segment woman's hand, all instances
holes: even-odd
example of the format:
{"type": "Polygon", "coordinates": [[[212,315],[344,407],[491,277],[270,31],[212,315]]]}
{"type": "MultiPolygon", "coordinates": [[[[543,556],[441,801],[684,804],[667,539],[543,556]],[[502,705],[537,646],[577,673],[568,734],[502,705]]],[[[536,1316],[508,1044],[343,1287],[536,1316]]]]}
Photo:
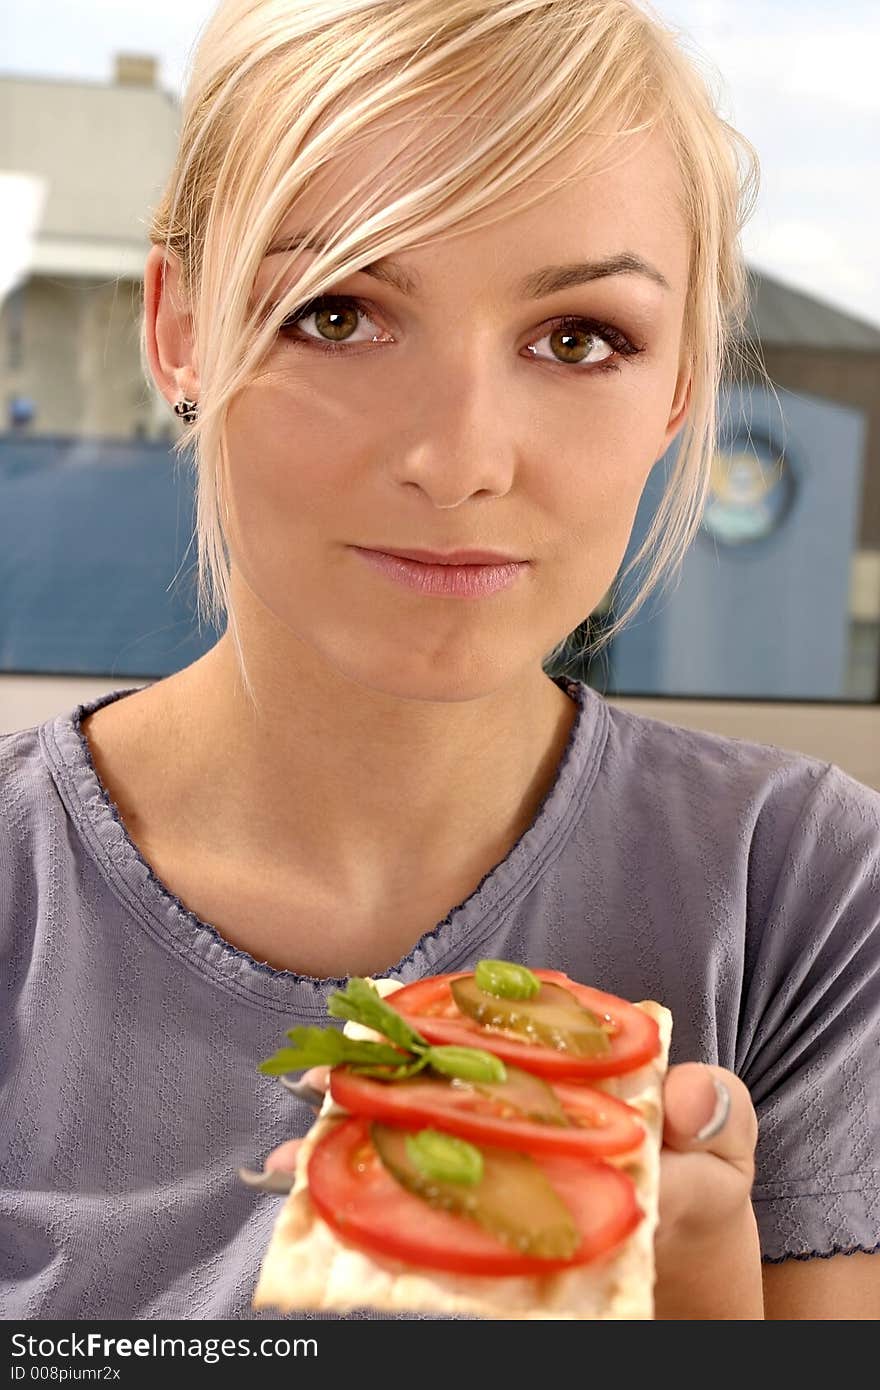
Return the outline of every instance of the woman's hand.
{"type": "MultiPolygon", "coordinates": [[[[751,1198],[758,1125],[748,1090],[736,1075],[720,1067],[688,1062],[668,1069],[664,1084],[664,1127],[660,1163],[659,1223],[655,1237],[656,1272],[655,1315],[659,1320],[699,1320],[764,1319],[760,1249],[751,1198]],[[729,1101],[720,1098],[713,1083],[717,1079],[727,1090],[729,1101]]],[[[293,1171],[301,1139],[284,1142],[266,1157],[265,1171],[293,1171]]],[[[305,1073],[298,1084],[319,1096],[326,1090],[329,1067],[316,1067],[305,1073]]]]}
{"type": "MultiPolygon", "coordinates": [[[[265,1161],[264,1168],[265,1172],[291,1172],[295,1170],[301,1139],[293,1139],[283,1143],[270,1152],[265,1161]]],[[[307,1071],[300,1077],[297,1088],[309,1104],[308,1095],[310,1091],[314,1093],[314,1102],[313,1109],[318,1110],[328,1083],[330,1066],[318,1066],[307,1071]]]]}
{"type": "Polygon", "coordinates": [[[670,1068],[665,1078],[663,1146],[661,1150],[659,1221],[655,1239],[656,1266],[655,1315],[660,1320],[764,1319],[760,1245],[751,1199],[758,1123],[747,1087],[736,1075],[720,1067],[688,1062],[670,1068]],[[726,1088],[729,1101],[716,1093],[714,1080],[726,1088]]]}

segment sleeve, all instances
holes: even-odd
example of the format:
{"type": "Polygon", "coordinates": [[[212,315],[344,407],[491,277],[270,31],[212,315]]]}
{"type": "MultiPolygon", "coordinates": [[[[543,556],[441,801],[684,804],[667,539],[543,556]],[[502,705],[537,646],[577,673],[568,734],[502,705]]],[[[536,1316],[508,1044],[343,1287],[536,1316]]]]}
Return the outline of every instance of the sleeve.
{"type": "Polygon", "coordinates": [[[880,795],[831,763],[810,789],[785,845],[775,847],[779,871],[756,919],[746,961],[737,1072],[750,1091],[760,1126],[752,1198],[765,1262],[880,1250],[880,795]]]}

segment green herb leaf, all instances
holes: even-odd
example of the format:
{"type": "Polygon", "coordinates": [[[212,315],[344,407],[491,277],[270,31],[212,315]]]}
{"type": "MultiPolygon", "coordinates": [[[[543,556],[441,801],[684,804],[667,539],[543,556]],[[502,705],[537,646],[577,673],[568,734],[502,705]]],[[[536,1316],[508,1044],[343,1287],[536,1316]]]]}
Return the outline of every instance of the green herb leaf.
{"type": "Polygon", "coordinates": [[[366,979],[354,977],[348,981],[344,991],[335,991],[328,1000],[328,1011],[331,1016],[360,1024],[384,1035],[394,1046],[371,1040],[352,1039],[336,1028],[300,1027],[290,1030],[286,1035],[296,1046],[282,1049],[259,1065],[259,1072],[268,1075],[279,1075],[320,1065],[346,1065],[359,1074],[390,1082],[409,1079],[429,1066],[438,1073],[474,1082],[501,1083],[507,1079],[503,1062],[493,1054],[481,1049],[452,1046],[433,1047],[394,1010],[383,1001],[366,979]]]}
{"type": "Polygon", "coordinates": [[[475,982],[481,991],[499,997],[514,999],[529,999],[538,994],[542,983],[529,969],[516,963],[493,959],[480,961],[475,968],[475,982]]]}
{"type": "Polygon", "coordinates": [[[265,1075],[280,1075],[294,1071],[305,1070],[317,1065],[359,1064],[373,1067],[385,1065],[396,1066],[409,1061],[398,1050],[385,1044],[366,1040],[361,1041],[350,1038],[337,1028],[297,1027],[286,1033],[296,1046],[280,1049],[270,1058],[260,1063],[258,1070],[265,1075]]]}
{"type": "Polygon", "coordinates": [[[405,1142],[406,1153],[410,1161],[424,1177],[441,1182],[457,1182],[474,1185],[482,1179],[484,1171],[483,1155],[477,1147],[457,1137],[431,1129],[424,1129],[414,1134],[407,1134],[405,1142]]]}
{"type": "Polygon", "coordinates": [[[349,979],[345,991],[335,991],[328,1000],[328,1011],[331,1016],[355,1022],[382,1034],[395,1044],[411,1052],[421,1053],[429,1044],[409,1025],[397,1011],[385,1003],[365,978],[354,977],[349,979]]]}
{"type": "Polygon", "coordinates": [[[427,1067],[430,1059],[430,1049],[409,1062],[393,1068],[382,1066],[371,1066],[353,1065],[350,1069],[360,1075],[370,1076],[383,1081],[397,1081],[409,1079],[427,1067]]]}
{"type": "Polygon", "coordinates": [[[508,1077],[502,1060],[488,1051],[465,1047],[448,1045],[429,1048],[426,1054],[427,1060],[433,1069],[445,1075],[477,1083],[503,1083],[508,1077]]]}

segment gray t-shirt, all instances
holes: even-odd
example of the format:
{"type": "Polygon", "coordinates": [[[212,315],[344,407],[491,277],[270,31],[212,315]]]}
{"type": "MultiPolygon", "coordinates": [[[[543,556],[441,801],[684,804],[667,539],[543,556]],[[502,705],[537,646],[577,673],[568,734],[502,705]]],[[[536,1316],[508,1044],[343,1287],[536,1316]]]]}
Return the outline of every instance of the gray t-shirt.
{"type": "MultiPolygon", "coordinates": [[[[244,1187],[237,1166],[259,1166],[273,1146],[308,1129],[312,1112],[257,1068],[295,1024],[325,1024],[327,996],[342,980],[318,980],[271,968],[228,944],[159,881],[128,835],[96,771],[79,724],[87,713],[134,692],[128,687],[0,739],[0,1312],[4,1318],[260,1318],[249,1302],[281,1199],[244,1187]]],[[[689,730],[615,708],[587,685],[558,679],[580,708],[554,782],[530,827],[506,856],[388,975],[406,982],[498,957],[551,968],[632,1001],[650,997],[670,1008],[674,1022],[670,1062],[704,1061],[735,1071],[749,1089],[761,1124],[753,1196],[764,1260],[878,1249],[880,1242],[878,1028],[880,1005],[880,795],[832,765],[778,748],[689,730]]]]}

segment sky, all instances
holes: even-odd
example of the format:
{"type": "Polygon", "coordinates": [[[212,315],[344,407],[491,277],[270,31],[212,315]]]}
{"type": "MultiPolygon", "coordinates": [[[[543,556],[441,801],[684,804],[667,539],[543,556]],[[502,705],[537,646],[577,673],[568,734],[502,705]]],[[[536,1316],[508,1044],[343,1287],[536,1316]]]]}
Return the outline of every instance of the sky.
{"type": "MultiPolygon", "coordinates": [[[[880,0],[668,0],[651,0],[654,13],[678,31],[686,48],[709,78],[722,115],[753,142],[761,159],[762,183],[755,211],[742,236],[750,265],[880,327],[880,83],[880,0]]],[[[159,59],[159,85],[179,96],[197,34],[217,5],[211,0],[31,0],[6,9],[0,73],[111,81],[116,51],[152,53],[159,59]]]]}

